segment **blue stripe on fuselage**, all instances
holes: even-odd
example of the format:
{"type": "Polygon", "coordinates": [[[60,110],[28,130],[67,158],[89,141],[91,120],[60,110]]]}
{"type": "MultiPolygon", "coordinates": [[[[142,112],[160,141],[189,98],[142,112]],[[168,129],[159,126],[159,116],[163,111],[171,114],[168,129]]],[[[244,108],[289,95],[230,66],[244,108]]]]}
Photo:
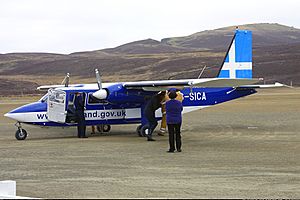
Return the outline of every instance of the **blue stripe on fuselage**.
{"type": "Polygon", "coordinates": [[[25,105],[17,108],[9,112],[10,113],[19,113],[36,112],[43,112],[47,111],[47,103],[45,102],[33,102],[35,103],[27,104],[25,105]]]}
{"type": "MultiPolygon", "coordinates": [[[[89,126],[101,124],[117,125],[120,124],[136,124],[141,123],[141,118],[134,118],[130,119],[119,119],[101,120],[86,120],[86,125],[89,126]]],[[[77,123],[58,123],[49,121],[47,122],[25,122],[23,123],[34,125],[45,126],[60,127],[77,126],[77,123]]],[[[156,118],[159,120],[162,118],[156,118]]]]}
{"type": "Polygon", "coordinates": [[[183,106],[209,106],[221,103],[228,101],[245,96],[252,94],[256,92],[254,89],[240,90],[229,87],[230,88],[192,88],[194,89],[187,88],[181,91],[182,92],[184,97],[183,106]]]}

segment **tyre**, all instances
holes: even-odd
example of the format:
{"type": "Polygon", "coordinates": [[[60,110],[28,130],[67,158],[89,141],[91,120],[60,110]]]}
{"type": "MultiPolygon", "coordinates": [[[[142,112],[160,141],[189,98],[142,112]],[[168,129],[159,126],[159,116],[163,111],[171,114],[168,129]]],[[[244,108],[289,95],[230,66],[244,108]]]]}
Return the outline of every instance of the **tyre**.
{"type": "Polygon", "coordinates": [[[140,131],[140,134],[144,137],[146,137],[149,133],[150,129],[149,131],[149,126],[148,125],[144,125],[144,127],[143,125],[140,131]]]}
{"type": "Polygon", "coordinates": [[[104,124],[103,127],[103,132],[109,132],[111,130],[111,126],[107,124],[104,124]]]}
{"type": "Polygon", "coordinates": [[[104,132],[103,131],[103,125],[97,125],[96,128],[97,126],[97,131],[100,133],[104,132]]]}
{"type": "Polygon", "coordinates": [[[97,125],[97,128],[98,132],[102,133],[103,132],[109,132],[111,130],[111,126],[107,124],[103,124],[101,125],[97,125]]]}
{"type": "Polygon", "coordinates": [[[27,136],[27,134],[26,130],[22,129],[22,132],[21,129],[18,129],[16,132],[15,136],[17,140],[25,140],[27,136]]]}

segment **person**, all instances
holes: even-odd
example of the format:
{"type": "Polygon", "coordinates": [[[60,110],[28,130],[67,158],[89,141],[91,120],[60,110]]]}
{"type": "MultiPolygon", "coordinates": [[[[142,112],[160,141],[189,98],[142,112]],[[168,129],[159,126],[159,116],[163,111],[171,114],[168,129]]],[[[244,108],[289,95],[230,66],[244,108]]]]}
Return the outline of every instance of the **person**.
{"type": "Polygon", "coordinates": [[[75,109],[75,114],[76,118],[78,125],[77,123],[78,138],[87,138],[85,134],[86,130],[86,125],[84,113],[84,100],[83,95],[77,92],[75,95],[75,99],[74,103],[75,109]]]}
{"type": "Polygon", "coordinates": [[[92,130],[91,134],[96,134],[96,129],[94,125],[92,125],[91,129],[92,127],[92,130]]]}
{"type": "MultiPolygon", "coordinates": [[[[167,126],[166,117],[166,110],[165,105],[166,101],[170,100],[170,98],[169,98],[167,93],[166,93],[164,101],[163,100],[161,111],[162,109],[162,117],[160,131],[158,134],[160,136],[164,136],[164,134],[166,131],[167,126]]],[[[175,99],[180,101],[181,103],[183,100],[183,94],[180,92],[181,91],[176,89],[176,91],[177,97],[175,99]]]]}
{"type": "Polygon", "coordinates": [[[176,148],[178,152],[181,152],[181,144],[182,146],[181,139],[180,131],[182,120],[182,113],[183,107],[181,101],[175,99],[177,96],[176,90],[172,90],[169,92],[169,96],[170,100],[166,102],[166,117],[169,135],[169,150],[166,152],[173,153],[175,150],[175,144],[174,139],[177,139],[176,140],[176,148]],[[175,134],[175,138],[174,137],[175,134]]]}
{"type": "Polygon", "coordinates": [[[152,134],[154,130],[158,124],[156,119],[155,116],[155,111],[160,108],[162,104],[160,103],[163,101],[165,94],[165,92],[159,92],[159,93],[153,96],[147,103],[145,107],[144,114],[148,122],[149,130],[147,134],[146,132],[147,140],[150,141],[156,141],[152,138],[152,134]]]}
{"type": "Polygon", "coordinates": [[[163,102],[161,107],[162,117],[160,129],[158,133],[159,136],[164,136],[164,135],[166,131],[166,125],[167,127],[166,120],[166,107],[165,109],[166,97],[163,102]]]}

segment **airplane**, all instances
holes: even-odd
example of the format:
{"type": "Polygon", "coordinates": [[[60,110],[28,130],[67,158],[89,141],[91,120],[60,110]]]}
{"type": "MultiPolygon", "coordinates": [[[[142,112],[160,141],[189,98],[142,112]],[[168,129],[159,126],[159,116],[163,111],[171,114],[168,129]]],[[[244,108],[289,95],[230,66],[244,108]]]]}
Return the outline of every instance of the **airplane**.
{"type": "MultiPolygon", "coordinates": [[[[69,75],[68,73],[62,85],[51,85],[41,86],[36,89],[41,90],[49,90],[39,101],[19,107],[3,115],[16,121],[17,130],[15,136],[17,140],[25,140],[28,134],[26,130],[22,128],[21,123],[46,127],[62,127],[77,126],[74,116],[74,95],[79,92],[83,94],[86,108],[84,112],[87,126],[97,126],[98,131],[109,132],[112,125],[121,124],[139,124],[137,128],[137,132],[139,136],[145,136],[146,132],[149,128],[143,112],[146,104],[149,99],[160,91],[166,91],[171,88],[177,88],[183,95],[183,113],[187,113],[196,110],[205,108],[225,102],[250,95],[255,94],[257,88],[283,87],[284,85],[280,83],[265,85],[254,85],[261,80],[252,78],[252,32],[248,30],[239,30],[237,29],[232,39],[218,74],[216,78],[205,78],[173,80],[144,81],[109,83],[102,83],[98,69],[95,70],[97,84],[69,84],[69,75]]],[[[157,121],[162,117],[161,111],[157,109],[156,114],[157,121]]]]}

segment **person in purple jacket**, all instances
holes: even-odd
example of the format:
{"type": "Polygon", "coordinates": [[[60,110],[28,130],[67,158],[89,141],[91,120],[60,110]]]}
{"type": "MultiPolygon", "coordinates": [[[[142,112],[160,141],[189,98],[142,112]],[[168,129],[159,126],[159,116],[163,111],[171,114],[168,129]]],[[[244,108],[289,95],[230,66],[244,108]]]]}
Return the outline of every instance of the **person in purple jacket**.
{"type": "Polygon", "coordinates": [[[169,135],[169,150],[166,152],[173,153],[175,150],[175,144],[174,139],[176,139],[176,146],[177,152],[181,152],[181,138],[180,131],[182,120],[182,113],[183,107],[181,102],[175,99],[177,97],[176,90],[172,90],[169,92],[169,96],[170,100],[166,102],[166,117],[169,135]]]}

